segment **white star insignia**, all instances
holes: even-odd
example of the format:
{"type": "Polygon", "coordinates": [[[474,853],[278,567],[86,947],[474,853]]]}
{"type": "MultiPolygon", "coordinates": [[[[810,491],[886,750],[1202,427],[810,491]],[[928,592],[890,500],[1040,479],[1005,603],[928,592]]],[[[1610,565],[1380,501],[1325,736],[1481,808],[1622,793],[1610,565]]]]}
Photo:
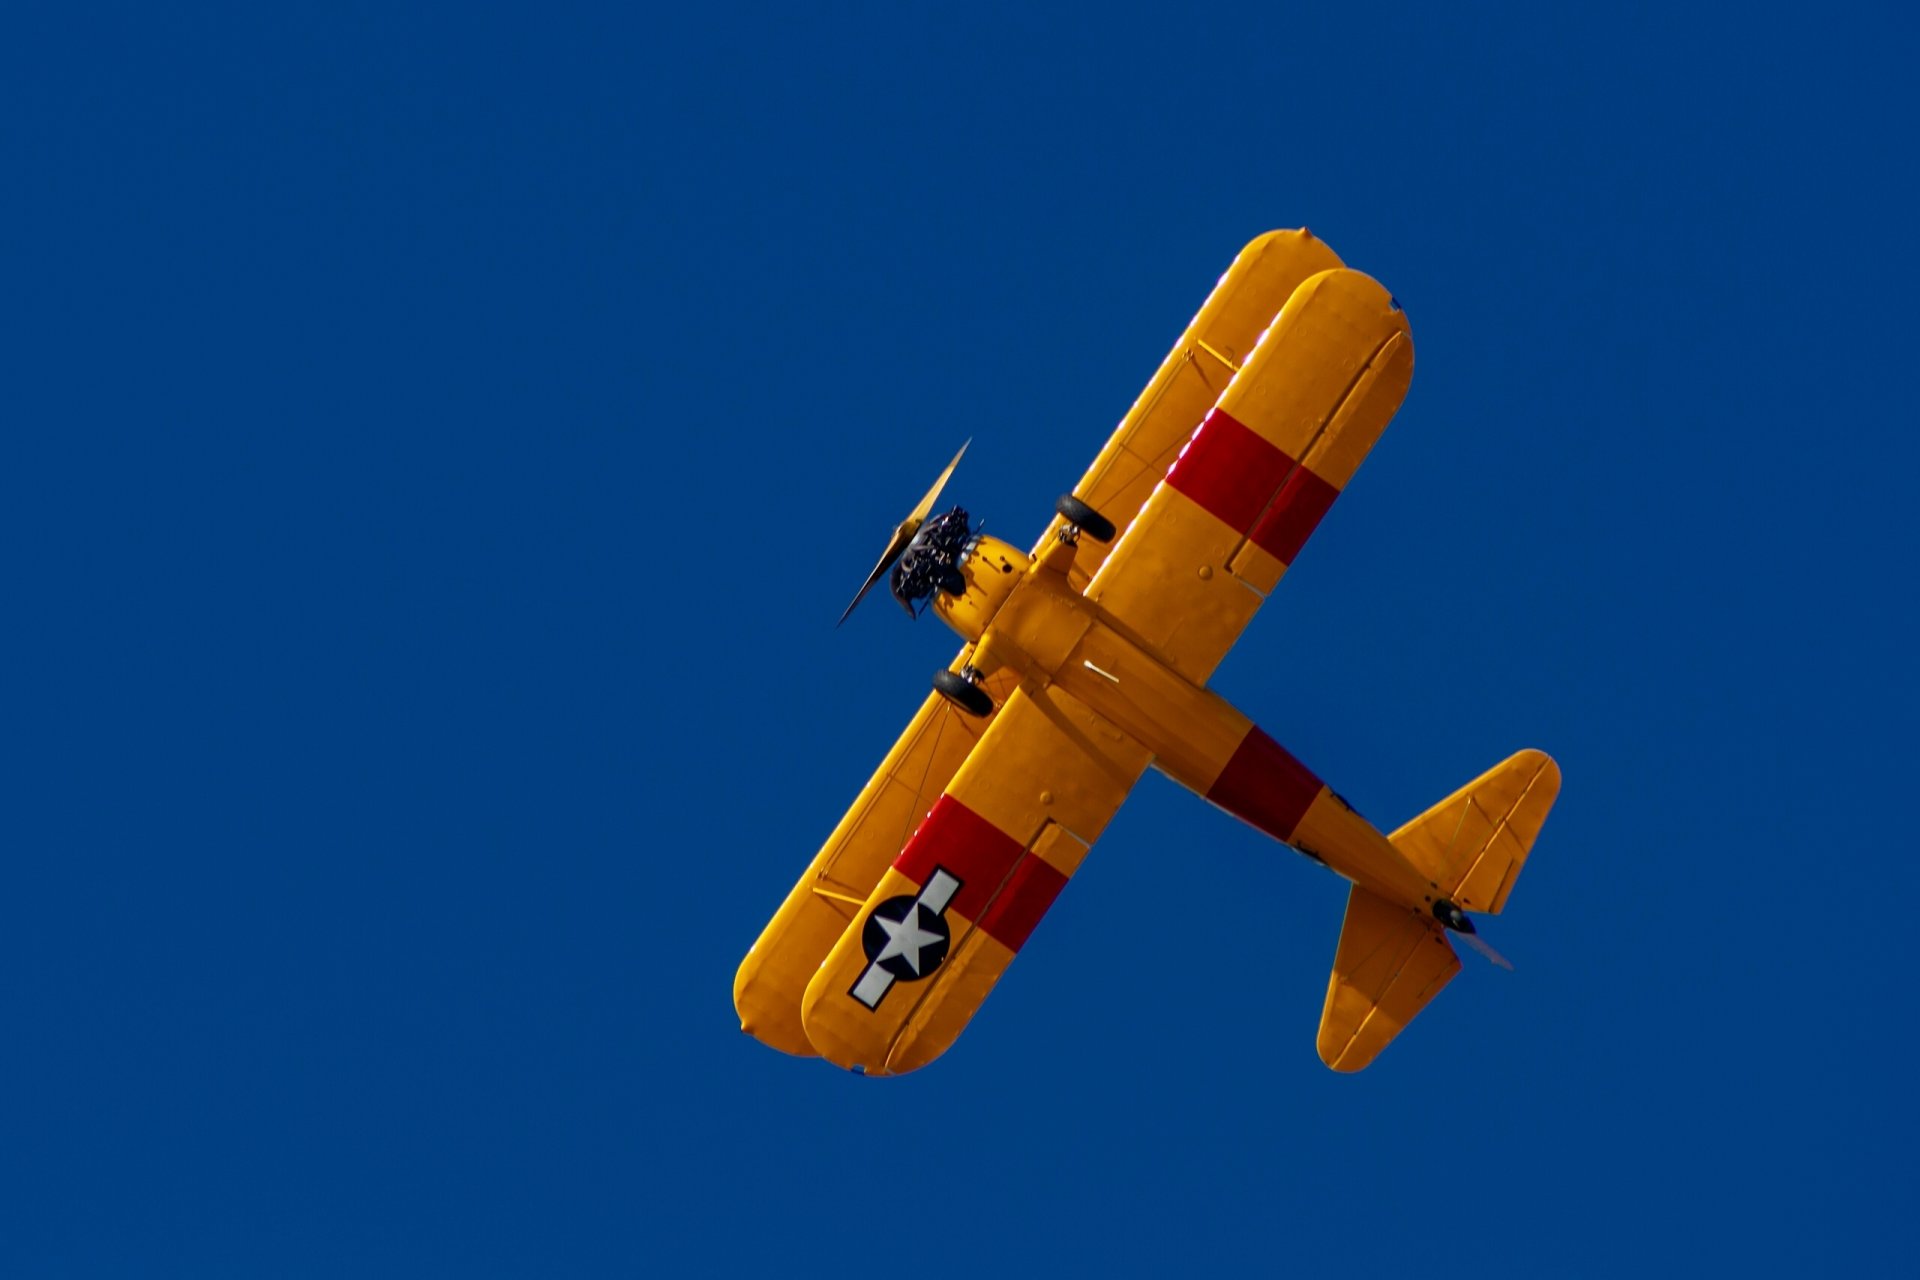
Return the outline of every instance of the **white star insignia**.
{"type": "Polygon", "coordinates": [[[905,919],[897,922],[881,917],[876,917],[890,940],[874,959],[875,963],[897,956],[903,956],[916,976],[921,973],[920,955],[923,948],[940,941],[940,935],[920,928],[918,922],[920,906],[916,903],[910,905],[905,919]]]}

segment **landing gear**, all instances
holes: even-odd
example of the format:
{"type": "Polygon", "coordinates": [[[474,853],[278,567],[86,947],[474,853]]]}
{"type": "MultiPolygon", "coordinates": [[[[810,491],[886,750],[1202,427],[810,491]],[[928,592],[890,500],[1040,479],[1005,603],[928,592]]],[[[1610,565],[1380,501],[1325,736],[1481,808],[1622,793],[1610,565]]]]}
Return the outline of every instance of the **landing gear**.
{"type": "Polygon", "coordinates": [[[951,703],[975,718],[984,718],[993,712],[992,698],[978,680],[978,676],[969,669],[964,674],[947,670],[937,671],[932,680],[933,688],[951,703]]]}
{"type": "Polygon", "coordinates": [[[1064,494],[1056,501],[1056,511],[1073,526],[1099,543],[1111,543],[1117,530],[1111,522],[1088,505],[1071,494],[1064,494]]]}

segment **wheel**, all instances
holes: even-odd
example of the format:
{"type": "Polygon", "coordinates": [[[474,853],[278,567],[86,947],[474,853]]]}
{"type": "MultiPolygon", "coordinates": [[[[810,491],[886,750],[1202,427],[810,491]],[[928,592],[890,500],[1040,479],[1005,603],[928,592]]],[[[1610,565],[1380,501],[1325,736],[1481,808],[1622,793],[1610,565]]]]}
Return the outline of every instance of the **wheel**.
{"type": "Polygon", "coordinates": [[[1081,531],[1098,542],[1105,543],[1111,542],[1116,532],[1114,525],[1088,505],[1070,494],[1063,494],[1056,503],[1056,511],[1081,531]]]}
{"type": "Polygon", "coordinates": [[[955,672],[943,670],[934,675],[932,683],[935,690],[966,713],[975,717],[987,717],[993,710],[992,699],[985,689],[955,672]]]}

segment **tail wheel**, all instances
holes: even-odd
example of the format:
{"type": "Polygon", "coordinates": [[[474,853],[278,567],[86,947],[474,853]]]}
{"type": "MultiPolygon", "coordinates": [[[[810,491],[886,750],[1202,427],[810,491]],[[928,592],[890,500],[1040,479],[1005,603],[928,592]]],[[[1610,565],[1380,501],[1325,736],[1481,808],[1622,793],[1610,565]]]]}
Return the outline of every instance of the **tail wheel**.
{"type": "Polygon", "coordinates": [[[977,718],[984,718],[993,712],[993,703],[990,695],[982,686],[959,673],[943,669],[935,674],[932,681],[933,688],[945,698],[964,712],[977,718]]]}
{"type": "Polygon", "coordinates": [[[1101,543],[1111,543],[1116,533],[1115,525],[1088,505],[1071,494],[1064,494],[1056,501],[1056,511],[1070,523],[1088,536],[1101,543]]]}

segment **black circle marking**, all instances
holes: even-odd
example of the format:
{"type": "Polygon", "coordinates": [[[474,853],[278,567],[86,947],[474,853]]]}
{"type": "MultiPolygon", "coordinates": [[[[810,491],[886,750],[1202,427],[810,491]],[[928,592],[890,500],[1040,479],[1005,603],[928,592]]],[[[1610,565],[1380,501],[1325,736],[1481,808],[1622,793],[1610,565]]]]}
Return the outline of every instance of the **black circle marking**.
{"type": "Polygon", "coordinates": [[[945,959],[950,945],[950,931],[943,914],[928,909],[914,896],[900,896],[885,901],[875,907],[862,932],[862,945],[867,959],[898,980],[917,981],[930,976],[945,959]],[[881,920],[897,924],[909,920],[909,913],[917,913],[912,923],[919,929],[935,937],[918,951],[919,971],[915,970],[905,955],[897,954],[880,960],[879,955],[889,944],[891,935],[881,920]]]}

